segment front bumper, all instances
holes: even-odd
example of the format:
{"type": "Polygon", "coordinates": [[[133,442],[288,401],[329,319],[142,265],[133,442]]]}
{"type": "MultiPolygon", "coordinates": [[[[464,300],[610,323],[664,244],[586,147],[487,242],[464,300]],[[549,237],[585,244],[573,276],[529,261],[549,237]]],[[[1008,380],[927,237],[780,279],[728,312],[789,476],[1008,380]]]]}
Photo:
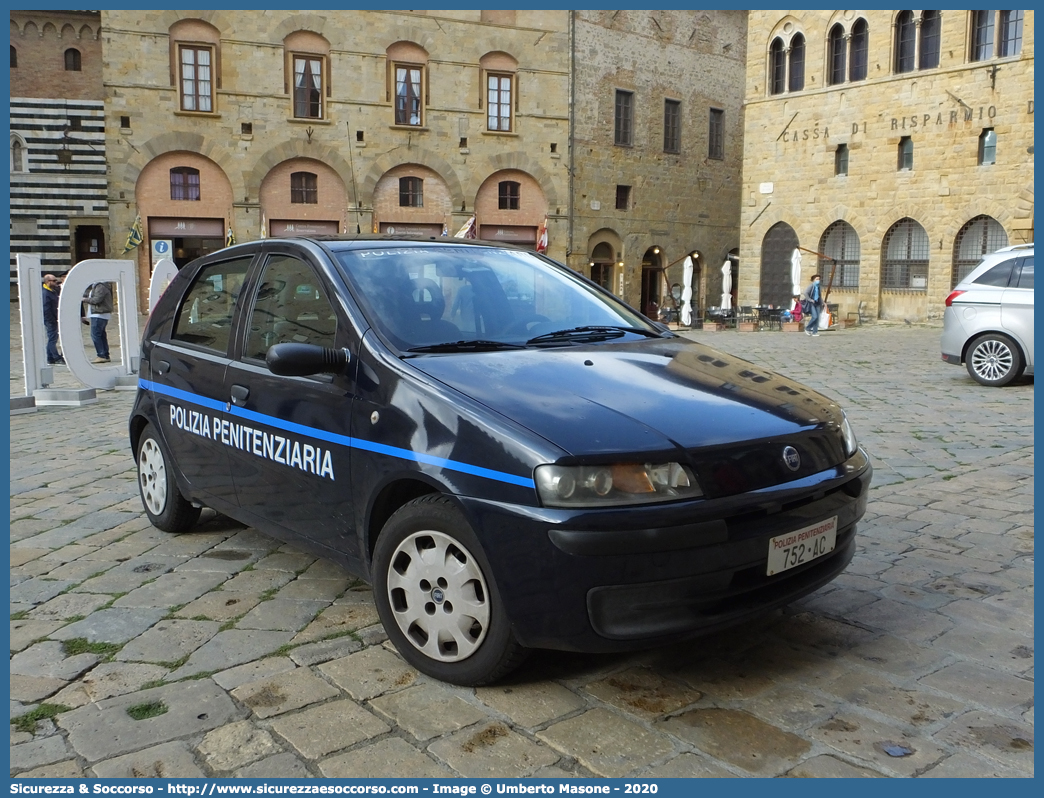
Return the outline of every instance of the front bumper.
{"type": "Polygon", "coordinates": [[[789,483],[725,498],[655,507],[618,508],[611,511],[581,512],[507,506],[471,499],[463,500],[482,542],[517,637],[525,646],[584,651],[616,651],[675,641],[724,628],[786,604],[821,587],[841,573],[853,557],[857,522],[865,512],[872,468],[862,449],[842,465],[789,483]],[[769,539],[837,515],[836,547],[829,554],[771,577],[766,575],[769,539]]]}

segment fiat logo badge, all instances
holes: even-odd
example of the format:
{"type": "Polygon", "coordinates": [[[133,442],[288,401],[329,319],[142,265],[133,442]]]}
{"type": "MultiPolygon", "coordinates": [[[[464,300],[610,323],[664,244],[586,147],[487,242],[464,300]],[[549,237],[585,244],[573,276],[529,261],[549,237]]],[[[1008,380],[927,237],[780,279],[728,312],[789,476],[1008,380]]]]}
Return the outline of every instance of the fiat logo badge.
{"type": "Polygon", "coordinates": [[[796,471],[799,469],[801,459],[797,450],[791,446],[787,446],[783,448],[782,456],[784,464],[792,471],[796,471]]]}
{"type": "Polygon", "coordinates": [[[442,604],[445,599],[445,593],[441,588],[437,587],[432,590],[431,595],[432,600],[437,604],[442,604]]]}

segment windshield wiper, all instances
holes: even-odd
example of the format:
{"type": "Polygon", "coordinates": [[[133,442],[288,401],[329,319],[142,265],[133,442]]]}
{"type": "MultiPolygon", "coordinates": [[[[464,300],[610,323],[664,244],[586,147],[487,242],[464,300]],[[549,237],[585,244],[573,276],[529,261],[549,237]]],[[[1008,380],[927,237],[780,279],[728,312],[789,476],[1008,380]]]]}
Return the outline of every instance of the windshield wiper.
{"type": "Polygon", "coordinates": [[[411,347],[406,351],[412,353],[430,353],[445,352],[510,350],[525,349],[523,345],[490,340],[476,339],[454,341],[411,347]]]}
{"type": "Polygon", "coordinates": [[[543,334],[528,340],[527,345],[559,341],[594,341],[618,338],[628,333],[632,333],[649,337],[661,337],[660,333],[642,328],[602,325],[586,325],[543,334]]]}

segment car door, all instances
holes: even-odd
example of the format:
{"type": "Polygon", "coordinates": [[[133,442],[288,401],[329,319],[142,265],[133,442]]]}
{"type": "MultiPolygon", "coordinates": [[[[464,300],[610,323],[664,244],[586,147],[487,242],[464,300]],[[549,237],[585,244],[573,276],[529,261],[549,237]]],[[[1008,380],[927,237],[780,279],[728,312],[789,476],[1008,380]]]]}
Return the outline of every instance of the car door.
{"type": "Polygon", "coordinates": [[[265,359],[268,349],[277,343],[298,342],[336,348],[349,348],[352,353],[348,369],[353,369],[357,344],[340,303],[332,301],[327,275],[324,279],[309,255],[288,245],[277,245],[265,253],[260,275],[247,305],[237,355],[230,363],[224,384],[229,406],[228,428],[221,428],[222,440],[226,440],[240,507],[284,529],[287,537],[300,536],[355,557],[356,545],[350,486],[350,425],[353,382],[348,374],[301,377],[279,376],[268,371],[265,359]]]}
{"type": "Polygon", "coordinates": [[[215,498],[218,510],[221,502],[236,505],[236,497],[227,450],[216,435],[224,418],[226,370],[229,364],[235,317],[244,283],[254,255],[206,263],[199,271],[181,299],[173,318],[170,334],[156,342],[149,355],[151,380],[150,389],[154,393],[160,431],[176,465],[193,490],[215,498]]]}
{"type": "Polygon", "coordinates": [[[1001,308],[1002,326],[1016,336],[1026,349],[1027,361],[1032,365],[1033,359],[1034,312],[1034,293],[1033,284],[1034,262],[1033,255],[1019,259],[1013,272],[1008,286],[1003,293],[1001,308]]]}

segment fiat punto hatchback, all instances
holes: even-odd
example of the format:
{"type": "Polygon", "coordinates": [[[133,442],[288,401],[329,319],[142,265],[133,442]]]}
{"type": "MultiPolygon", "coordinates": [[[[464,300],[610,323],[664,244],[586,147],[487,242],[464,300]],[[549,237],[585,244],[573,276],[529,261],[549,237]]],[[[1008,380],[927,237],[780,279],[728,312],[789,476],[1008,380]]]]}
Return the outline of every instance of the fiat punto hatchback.
{"type": "Polygon", "coordinates": [[[372,583],[377,609],[392,643],[420,671],[459,685],[491,682],[515,667],[529,647],[605,652],[671,642],[732,625],[808,594],[837,576],[853,557],[857,521],[865,510],[872,469],[841,409],[828,398],[772,372],[675,335],[563,265],[524,250],[453,240],[302,239],[261,241],[227,248],[183,267],[151,314],[143,340],[139,389],[128,426],[145,510],[155,527],[176,533],[192,527],[203,505],[334,560],[372,583]]]}

